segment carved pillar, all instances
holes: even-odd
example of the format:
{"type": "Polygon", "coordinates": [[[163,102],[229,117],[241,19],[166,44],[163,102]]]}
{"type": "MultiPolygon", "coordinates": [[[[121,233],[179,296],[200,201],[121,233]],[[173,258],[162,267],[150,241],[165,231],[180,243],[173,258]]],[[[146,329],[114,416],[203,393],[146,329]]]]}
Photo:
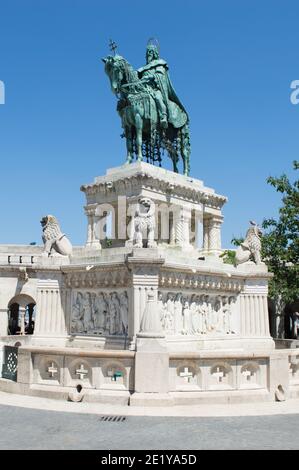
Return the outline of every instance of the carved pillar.
{"type": "Polygon", "coordinates": [[[36,310],[36,318],[35,323],[34,336],[51,336],[55,337],[60,336],[64,336],[67,334],[68,310],[71,307],[66,305],[68,289],[60,288],[58,281],[52,280],[40,282],[38,290],[36,310]]]}
{"type": "Polygon", "coordinates": [[[169,239],[169,243],[172,245],[176,244],[175,243],[175,216],[174,212],[170,212],[169,215],[169,232],[170,230],[169,239]]]}
{"type": "Polygon", "coordinates": [[[25,319],[26,307],[21,307],[20,305],[19,309],[20,327],[20,335],[25,335],[25,319]]]}
{"type": "Polygon", "coordinates": [[[195,210],[192,215],[191,222],[191,237],[193,237],[192,241],[191,239],[193,245],[195,249],[202,248],[201,244],[200,235],[200,225],[202,222],[202,218],[201,213],[200,213],[195,210]]]}
{"type": "Polygon", "coordinates": [[[132,275],[132,312],[129,313],[131,318],[129,318],[129,336],[135,337],[140,331],[140,326],[143,314],[144,313],[149,293],[155,302],[157,302],[158,287],[159,281],[159,274],[161,265],[164,264],[164,259],[159,258],[156,249],[150,249],[152,252],[139,254],[137,250],[133,250],[132,255],[128,257],[127,263],[132,275]]]}
{"type": "Polygon", "coordinates": [[[206,254],[211,255],[219,255],[222,253],[221,246],[221,225],[223,220],[223,216],[215,216],[209,215],[204,217],[203,222],[203,249],[206,254]]]}
{"type": "Polygon", "coordinates": [[[90,246],[92,241],[92,216],[89,214],[87,214],[88,223],[87,230],[87,236],[86,247],[90,246]]]}
{"type": "Polygon", "coordinates": [[[221,230],[222,218],[214,217],[210,220],[209,229],[209,252],[216,255],[221,254],[221,230]]]}
{"type": "Polygon", "coordinates": [[[0,336],[6,336],[8,333],[8,312],[7,308],[2,308],[4,309],[0,309],[0,336]]]}
{"type": "Polygon", "coordinates": [[[157,307],[157,297],[160,269],[165,260],[160,258],[156,249],[149,249],[147,253],[143,250],[133,250],[133,254],[127,260],[129,269],[132,271],[132,280],[134,296],[134,323],[135,341],[131,345],[131,349],[136,349],[135,362],[135,392],[130,399],[130,403],[132,406],[140,404],[140,400],[152,399],[153,393],[157,397],[163,393],[163,401],[171,398],[165,395],[169,392],[169,355],[164,334],[161,330],[159,313],[157,307]]]}
{"type": "Polygon", "coordinates": [[[209,229],[210,219],[208,218],[204,218],[203,221],[203,250],[206,252],[208,252],[209,248],[209,229]]]}
{"type": "Polygon", "coordinates": [[[101,246],[100,242],[96,237],[96,229],[99,218],[99,216],[96,216],[96,205],[91,205],[93,206],[86,206],[85,208],[85,212],[87,216],[88,221],[87,234],[86,248],[101,248],[101,246]]]}
{"type": "Polygon", "coordinates": [[[175,231],[176,245],[180,246],[183,249],[187,249],[192,248],[190,241],[190,233],[191,213],[191,209],[182,207],[175,214],[175,231]]]}
{"type": "Polygon", "coordinates": [[[247,337],[251,337],[270,338],[267,297],[268,293],[267,285],[267,281],[255,279],[257,280],[246,280],[243,291],[240,296],[240,335],[247,337]]]}

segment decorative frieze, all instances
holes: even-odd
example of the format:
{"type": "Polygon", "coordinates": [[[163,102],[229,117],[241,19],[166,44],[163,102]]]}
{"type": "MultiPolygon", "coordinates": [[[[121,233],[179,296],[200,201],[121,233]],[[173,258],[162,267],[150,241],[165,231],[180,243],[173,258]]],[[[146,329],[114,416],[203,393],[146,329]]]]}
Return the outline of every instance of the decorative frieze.
{"type": "Polygon", "coordinates": [[[159,279],[159,286],[165,288],[169,287],[170,288],[199,289],[203,290],[227,292],[238,293],[243,289],[244,281],[240,279],[234,279],[217,276],[213,276],[181,272],[177,271],[166,271],[162,270],[160,274],[159,279]]]}
{"type": "Polygon", "coordinates": [[[216,194],[210,190],[206,190],[202,184],[200,189],[198,180],[185,180],[183,181],[188,184],[181,184],[170,181],[168,176],[164,179],[162,175],[156,177],[150,175],[144,171],[138,171],[133,175],[125,177],[123,176],[113,181],[107,181],[106,177],[99,178],[95,183],[81,186],[81,191],[85,192],[89,201],[94,201],[96,195],[101,199],[108,199],[109,195],[135,193],[140,187],[144,190],[152,191],[159,195],[163,196],[168,193],[173,197],[196,204],[200,204],[204,203],[206,207],[220,210],[228,198],[216,194]],[[192,185],[193,181],[198,183],[192,185]]]}
{"type": "Polygon", "coordinates": [[[87,270],[83,271],[70,272],[65,275],[66,277],[65,282],[68,287],[75,288],[87,288],[108,287],[113,286],[118,287],[127,286],[129,283],[129,278],[128,271],[119,267],[118,269],[101,269],[101,271],[91,271],[87,270]]]}

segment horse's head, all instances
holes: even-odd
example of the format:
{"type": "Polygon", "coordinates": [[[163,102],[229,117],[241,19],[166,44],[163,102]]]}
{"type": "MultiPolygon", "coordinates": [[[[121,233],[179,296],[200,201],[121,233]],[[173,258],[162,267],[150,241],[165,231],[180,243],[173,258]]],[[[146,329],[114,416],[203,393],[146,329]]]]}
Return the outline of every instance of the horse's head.
{"type": "Polygon", "coordinates": [[[118,55],[114,56],[108,56],[102,60],[105,64],[105,71],[108,76],[109,77],[112,91],[114,94],[118,94],[120,91],[120,86],[124,83],[125,79],[125,67],[126,63],[124,58],[118,55]]]}

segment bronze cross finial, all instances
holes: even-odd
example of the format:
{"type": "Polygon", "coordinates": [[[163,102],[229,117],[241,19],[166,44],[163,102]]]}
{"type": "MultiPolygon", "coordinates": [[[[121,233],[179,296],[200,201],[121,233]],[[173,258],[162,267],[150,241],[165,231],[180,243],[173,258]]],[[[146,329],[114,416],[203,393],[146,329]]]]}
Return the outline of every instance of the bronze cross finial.
{"type": "Polygon", "coordinates": [[[111,39],[110,38],[109,47],[112,52],[113,52],[113,53],[115,57],[117,46],[117,44],[111,39]]]}

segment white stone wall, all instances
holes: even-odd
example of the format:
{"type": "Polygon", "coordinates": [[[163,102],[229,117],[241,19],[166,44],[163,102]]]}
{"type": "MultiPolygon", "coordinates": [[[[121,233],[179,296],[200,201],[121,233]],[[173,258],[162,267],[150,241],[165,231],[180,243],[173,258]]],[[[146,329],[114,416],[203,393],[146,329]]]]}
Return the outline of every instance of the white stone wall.
{"type": "Polygon", "coordinates": [[[267,390],[269,386],[267,378],[269,367],[269,362],[266,358],[222,359],[217,359],[171,360],[169,375],[171,391],[204,391],[247,390],[253,390],[262,389],[267,390]]]}
{"type": "Polygon", "coordinates": [[[31,356],[32,364],[32,376],[29,380],[33,384],[49,386],[66,387],[74,389],[77,385],[81,385],[85,389],[112,390],[134,390],[134,359],[123,357],[104,357],[91,357],[80,354],[67,355],[67,352],[53,355],[46,351],[44,354],[32,352],[31,356]]]}

